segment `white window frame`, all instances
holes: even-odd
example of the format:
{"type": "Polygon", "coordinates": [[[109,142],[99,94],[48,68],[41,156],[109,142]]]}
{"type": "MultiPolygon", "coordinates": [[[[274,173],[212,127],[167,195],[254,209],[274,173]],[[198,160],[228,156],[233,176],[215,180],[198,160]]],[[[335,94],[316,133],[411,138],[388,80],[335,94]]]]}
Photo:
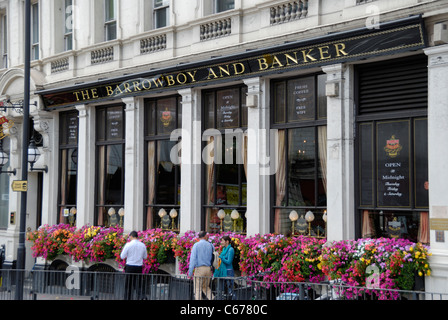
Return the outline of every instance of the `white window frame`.
{"type": "Polygon", "coordinates": [[[39,40],[40,36],[40,31],[39,6],[39,2],[36,2],[31,4],[31,33],[30,37],[31,45],[31,60],[39,60],[40,56],[39,40]]]}
{"type": "Polygon", "coordinates": [[[104,3],[104,39],[105,41],[109,41],[117,39],[117,1],[115,0],[105,0],[104,3]],[[114,6],[113,11],[113,17],[109,17],[110,7],[111,2],[114,6]],[[110,28],[114,28],[113,27],[115,28],[115,37],[112,37],[110,33],[110,28]]]}
{"type": "Polygon", "coordinates": [[[154,0],[153,3],[153,11],[154,25],[154,29],[162,28],[170,25],[170,9],[169,11],[170,5],[170,0],[154,0]],[[165,15],[166,23],[165,25],[159,25],[158,17],[158,13],[164,11],[165,11],[165,15]]]}
{"type": "Polygon", "coordinates": [[[64,27],[63,25],[64,37],[64,51],[69,51],[73,49],[73,23],[74,19],[73,15],[74,13],[73,0],[63,0],[64,2],[64,17],[63,21],[64,27]],[[68,25],[68,24],[70,23],[70,29],[68,25]]]}
{"type": "Polygon", "coordinates": [[[220,8],[224,6],[229,0],[214,0],[214,13],[218,13],[230,10],[233,10],[235,7],[235,0],[233,0],[233,8],[225,9],[221,10],[220,8]]]}
{"type": "Polygon", "coordinates": [[[2,60],[0,69],[4,68],[8,68],[8,17],[6,13],[2,13],[1,15],[0,13],[0,47],[2,60]]]}

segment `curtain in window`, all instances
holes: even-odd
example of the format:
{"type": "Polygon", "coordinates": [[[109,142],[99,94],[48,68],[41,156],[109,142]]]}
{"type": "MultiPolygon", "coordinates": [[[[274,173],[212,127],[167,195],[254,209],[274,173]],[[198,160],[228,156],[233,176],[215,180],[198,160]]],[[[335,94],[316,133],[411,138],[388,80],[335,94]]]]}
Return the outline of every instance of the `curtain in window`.
{"type": "MultiPolygon", "coordinates": [[[[209,147],[206,147],[207,152],[204,153],[206,165],[206,188],[207,192],[206,197],[206,204],[209,205],[215,203],[214,192],[214,183],[213,185],[214,177],[214,156],[215,148],[211,153],[209,147]]],[[[212,208],[206,208],[206,226],[209,226],[211,214],[212,214],[212,208]]],[[[214,143],[214,137],[212,136],[208,139],[210,148],[214,143]]]]}
{"type": "MultiPolygon", "coordinates": [[[[155,154],[155,141],[149,141],[148,144],[148,187],[148,205],[152,205],[154,203],[155,183],[155,179],[156,171],[154,158],[155,154]]],[[[147,213],[146,228],[149,229],[153,228],[153,214],[153,207],[149,206],[147,209],[147,213]]]]}
{"type": "MultiPolygon", "coordinates": [[[[276,194],[276,200],[275,205],[280,206],[284,198],[286,189],[286,166],[285,133],[286,130],[278,130],[278,139],[277,166],[277,170],[275,178],[276,194]]],[[[281,208],[275,209],[274,223],[275,233],[280,233],[281,227],[280,222],[281,208]]]]}
{"type": "Polygon", "coordinates": [[[367,238],[374,237],[375,235],[375,231],[373,227],[372,219],[370,215],[368,210],[364,210],[363,213],[362,235],[363,238],[367,238]]]}
{"type": "Polygon", "coordinates": [[[322,172],[322,180],[325,192],[326,194],[327,190],[327,127],[325,126],[319,126],[318,129],[318,143],[319,159],[322,172]]]}
{"type": "Polygon", "coordinates": [[[429,212],[421,212],[420,215],[420,223],[418,233],[418,240],[419,242],[428,244],[430,242],[429,227],[429,212]]]}

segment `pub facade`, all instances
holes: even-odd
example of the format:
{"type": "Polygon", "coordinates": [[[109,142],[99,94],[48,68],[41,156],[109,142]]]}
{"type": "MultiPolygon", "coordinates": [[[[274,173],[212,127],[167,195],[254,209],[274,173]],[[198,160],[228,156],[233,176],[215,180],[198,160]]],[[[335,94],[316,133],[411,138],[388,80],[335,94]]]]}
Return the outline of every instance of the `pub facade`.
{"type": "MultiPolygon", "coordinates": [[[[33,2],[33,46],[30,136],[41,156],[29,167],[27,226],[31,231],[45,224],[67,223],[81,227],[87,225],[111,226],[121,224],[126,232],[156,228],[175,230],[181,234],[190,230],[214,232],[229,230],[250,235],[272,233],[290,234],[292,230],[332,241],[365,237],[399,237],[431,245],[433,274],[426,279],[426,291],[445,292],[448,275],[448,246],[445,239],[448,217],[444,155],[448,154],[446,142],[448,51],[448,2],[410,0],[401,2],[345,0],[335,1],[198,1],[195,9],[180,1],[134,1],[131,9],[120,1],[70,1],[33,2]],[[58,28],[69,17],[73,27],[58,28]],[[44,21],[47,11],[52,18],[44,21]]],[[[19,228],[20,194],[10,187],[20,176],[22,117],[19,109],[3,109],[10,126],[5,129],[1,145],[9,160],[1,169],[9,172],[1,174],[0,244],[5,244],[7,265],[14,266],[19,228]]],[[[23,8],[10,1],[0,1],[0,10],[7,53],[0,79],[1,98],[5,105],[20,105],[23,89],[21,35],[14,35],[14,17],[20,16],[23,8]]],[[[27,267],[35,263],[28,249],[27,267]]]]}

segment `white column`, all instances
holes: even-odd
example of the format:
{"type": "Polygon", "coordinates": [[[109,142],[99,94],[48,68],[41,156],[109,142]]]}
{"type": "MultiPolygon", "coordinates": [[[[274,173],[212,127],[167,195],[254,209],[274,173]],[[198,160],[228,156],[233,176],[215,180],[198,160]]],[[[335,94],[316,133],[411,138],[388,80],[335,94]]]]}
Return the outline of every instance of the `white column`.
{"type": "Polygon", "coordinates": [[[447,293],[448,289],[447,285],[448,277],[448,235],[446,226],[448,223],[448,199],[446,192],[448,189],[448,171],[446,168],[446,160],[448,156],[448,91],[446,85],[448,82],[448,45],[444,45],[424,49],[429,58],[428,71],[428,159],[429,181],[429,213],[431,229],[430,232],[430,244],[432,255],[430,258],[430,265],[432,269],[432,273],[430,277],[425,278],[426,291],[433,292],[447,293]],[[437,228],[435,222],[441,222],[437,228]]]}
{"type": "Polygon", "coordinates": [[[323,71],[327,74],[326,95],[327,93],[327,237],[328,241],[353,239],[355,235],[354,181],[354,125],[353,102],[352,96],[353,92],[352,67],[339,64],[323,67],[323,71]]]}
{"type": "Polygon", "coordinates": [[[124,232],[128,233],[134,230],[143,230],[143,204],[144,200],[143,187],[143,166],[144,157],[142,152],[143,138],[144,133],[142,129],[144,121],[143,112],[143,100],[132,97],[121,100],[126,104],[125,110],[126,126],[124,167],[125,173],[125,184],[124,207],[125,212],[124,219],[124,232]]]}
{"type": "Polygon", "coordinates": [[[248,113],[248,135],[247,158],[247,235],[264,234],[269,233],[270,213],[270,196],[269,187],[270,174],[274,174],[269,169],[269,119],[269,82],[261,78],[251,78],[243,81],[248,87],[247,99],[248,113]]]}
{"type": "MultiPolygon", "coordinates": [[[[57,207],[58,187],[58,149],[59,147],[57,137],[59,136],[53,134],[55,126],[54,122],[53,115],[47,112],[38,111],[33,114],[34,129],[42,135],[43,141],[43,146],[41,149],[41,156],[34,166],[36,168],[48,167],[48,172],[43,174],[43,179],[42,194],[44,195],[42,199],[42,225],[46,224],[53,225],[57,223],[58,213],[57,207]]],[[[29,204],[34,207],[38,199],[33,199],[32,195],[29,204]]],[[[29,176],[36,178],[37,174],[29,172],[29,176]]],[[[31,228],[33,229],[33,222],[30,221],[31,228]]],[[[33,211],[33,209],[29,209],[29,211],[33,211]]],[[[38,188],[36,183],[36,188],[38,188]]]]}
{"type": "Polygon", "coordinates": [[[93,108],[89,108],[85,105],[80,105],[75,108],[79,111],[78,136],[78,151],[77,192],[77,228],[80,228],[88,224],[92,225],[94,221],[94,203],[95,181],[95,123],[94,110],[93,108]]]}
{"type": "Polygon", "coordinates": [[[200,231],[201,227],[201,192],[202,188],[201,177],[201,158],[202,154],[201,149],[202,144],[201,133],[201,98],[200,91],[192,89],[184,89],[178,91],[182,98],[182,127],[181,158],[181,196],[180,219],[180,235],[191,230],[200,231]]]}

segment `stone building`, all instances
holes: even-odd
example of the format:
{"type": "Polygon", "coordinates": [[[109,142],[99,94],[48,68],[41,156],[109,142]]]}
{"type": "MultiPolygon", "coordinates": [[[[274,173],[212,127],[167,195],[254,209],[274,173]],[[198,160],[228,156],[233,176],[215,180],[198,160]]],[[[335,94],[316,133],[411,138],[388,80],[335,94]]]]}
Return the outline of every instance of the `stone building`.
{"type": "MultiPolygon", "coordinates": [[[[125,231],[164,227],[184,232],[203,229],[216,233],[221,226],[249,234],[290,233],[293,218],[296,230],[326,237],[329,241],[365,237],[401,237],[431,245],[432,276],[426,279],[426,291],[447,292],[448,246],[445,238],[448,219],[448,172],[444,166],[448,150],[448,89],[448,1],[436,0],[402,0],[398,1],[328,0],[273,1],[255,0],[94,0],[31,1],[31,83],[30,138],[41,155],[29,168],[26,227],[33,230],[44,224],[73,223],[77,226],[123,224],[125,231]],[[303,231],[300,227],[310,222],[311,229],[303,231]]],[[[0,244],[6,248],[6,268],[15,266],[19,230],[20,194],[10,186],[21,177],[22,111],[24,69],[24,1],[2,0],[0,4],[0,94],[3,105],[17,108],[3,108],[2,147],[8,158],[0,178],[0,244]]],[[[35,263],[27,247],[27,269],[35,263]]]]}

